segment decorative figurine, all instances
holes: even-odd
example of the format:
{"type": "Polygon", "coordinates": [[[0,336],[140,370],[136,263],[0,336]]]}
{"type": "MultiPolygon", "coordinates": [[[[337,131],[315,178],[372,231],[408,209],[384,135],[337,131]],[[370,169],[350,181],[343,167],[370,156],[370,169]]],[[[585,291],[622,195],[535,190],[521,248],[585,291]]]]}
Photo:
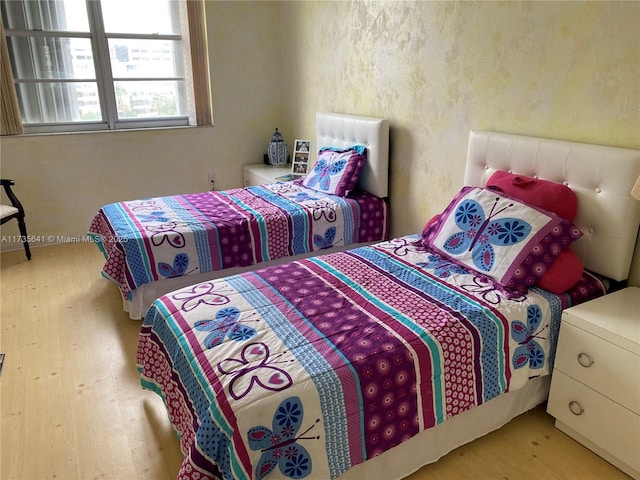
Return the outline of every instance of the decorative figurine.
{"type": "Polygon", "coordinates": [[[282,136],[276,128],[271,140],[268,145],[268,157],[270,165],[278,166],[282,166],[286,165],[288,158],[288,148],[286,142],[282,136]]]}

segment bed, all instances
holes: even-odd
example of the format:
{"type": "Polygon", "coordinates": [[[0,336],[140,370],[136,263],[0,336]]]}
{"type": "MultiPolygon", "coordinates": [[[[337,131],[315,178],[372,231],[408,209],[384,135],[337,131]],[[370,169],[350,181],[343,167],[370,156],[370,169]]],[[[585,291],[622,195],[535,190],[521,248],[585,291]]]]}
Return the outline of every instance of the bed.
{"type": "Polygon", "coordinates": [[[106,257],[101,274],[118,285],[123,298],[124,308],[134,320],[141,318],[152,301],[162,294],[190,284],[255,268],[256,264],[267,265],[388,239],[388,187],[389,125],[386,119],[331,113],[318,112],[316,116],[316,148],[333,147],[318,152],[317,167],[303,180],[232,189],[119,202],[103,206],[92,220],[89,234],[106,257]],[[327,169],[316,172],[324,159],[329,167],[344,163],[335,171],[327,169]],[[351,149],[355,146],[365,147],[357,152],[351,149]]]}
{"type": "MultiPolygon", "coordinates": [[[[640,151],[474,130],[470,137],[464,186],[440,215],[429,221],[421,233],[244,273],[186,287],[158,298],[146,314],[139,337],[137,360],[143,387],[161,394],[185,456],[177,478],[281,478],[400,479],[455,448],[497,428],[547,399],[561,312],[564,308],[606,293],[628,277],[640,220],[640,205],[629,194],[640,171],[640,151]],[[542,184],[575,196],[558,204],[572,220],[522,200],[495,179],[512,175],[509,185],[542,184]],[[569,248],[583,266],[571,286],[548,283],[557,293],[539,287],[569,248]]],[[[569,276],[567,271],[554,280],[562,282],[569,276]]]]}

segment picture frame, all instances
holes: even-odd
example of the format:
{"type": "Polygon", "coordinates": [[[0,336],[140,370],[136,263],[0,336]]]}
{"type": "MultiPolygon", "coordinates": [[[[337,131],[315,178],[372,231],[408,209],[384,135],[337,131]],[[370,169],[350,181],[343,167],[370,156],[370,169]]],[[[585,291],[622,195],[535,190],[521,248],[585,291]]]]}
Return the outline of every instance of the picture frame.
{"type": "Polygon", "coordinates": [[[294,150],[292,158],[292,168],[291,173],[294,178],[299,178],[307,175],[309,168],[309,164],[311,148],[311,140],[296,139],[294,143],[294,150]]]}

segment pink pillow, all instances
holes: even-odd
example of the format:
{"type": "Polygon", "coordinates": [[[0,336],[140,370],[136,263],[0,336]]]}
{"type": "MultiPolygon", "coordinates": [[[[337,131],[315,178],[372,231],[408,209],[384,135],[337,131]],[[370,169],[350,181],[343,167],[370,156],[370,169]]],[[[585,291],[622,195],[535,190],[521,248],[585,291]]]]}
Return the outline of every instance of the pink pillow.
{"type": "Polygon", "coordinates": [[[577,213],[577,198],[575,194],[568,186],[549,181],[498,170],[488,180],[486,187],[495,190],[502,192],[509,196],[514,197],[530,205],[555,213],[561,217],[573,222],[577,213]]]}
{"type": "Polygon", "coordinates": [[[422,230],[423,232],[432,224],[439,220],[440,216],[440,214],[435,214],[431,219],[426,222],[422,230]]]}
{"type": "Polygon", "coordinates": [[[537,286],[553,293],[559,294],[568,290],[572,287],[577,284],[581,277],[584,269],[583,264],[579,257],[569,247],[563,250],[546,272],[540,279],[537,286]]]}
{"type": "MultiPolygon", "coordinates": [[[[515,197],[529,204],[555,213],[561,217],[573,222],[577,213],[577,196],[568,186],[549,181],[537,179],[528,176],[510,173],[505,171],[496,171],[490,178],[487,184],[488,188],[496,189],[504,193],[515,197]]],[[[574,252],[567,248],[557,258],[538,282],[538,286],[556,294],[564,292],[576,284],[580,279],[584,268],[582,262],[574,252]]]]}

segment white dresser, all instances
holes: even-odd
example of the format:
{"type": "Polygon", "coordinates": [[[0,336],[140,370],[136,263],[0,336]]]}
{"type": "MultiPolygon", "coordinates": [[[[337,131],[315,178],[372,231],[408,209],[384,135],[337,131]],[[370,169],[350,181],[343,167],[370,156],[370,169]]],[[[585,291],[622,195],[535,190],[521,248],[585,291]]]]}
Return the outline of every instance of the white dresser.
{"type": "Polygon", "coordinates": [[[640,287],[630,287],[568,309],[563,313],[547,410],[556,419],[555,426],[569,435],[635,479],[640,479],[640,287]]]}
{"type": "Polygon", "coordinates": [[[258,164],[248,165],[243,167],[243,175],[244,187],[249,186],[274,183],[279,183],[277,177],[286,175],[292,172],[290,163],[282,167],[277,167],[262,163],[264,164],[258,164]]]}

